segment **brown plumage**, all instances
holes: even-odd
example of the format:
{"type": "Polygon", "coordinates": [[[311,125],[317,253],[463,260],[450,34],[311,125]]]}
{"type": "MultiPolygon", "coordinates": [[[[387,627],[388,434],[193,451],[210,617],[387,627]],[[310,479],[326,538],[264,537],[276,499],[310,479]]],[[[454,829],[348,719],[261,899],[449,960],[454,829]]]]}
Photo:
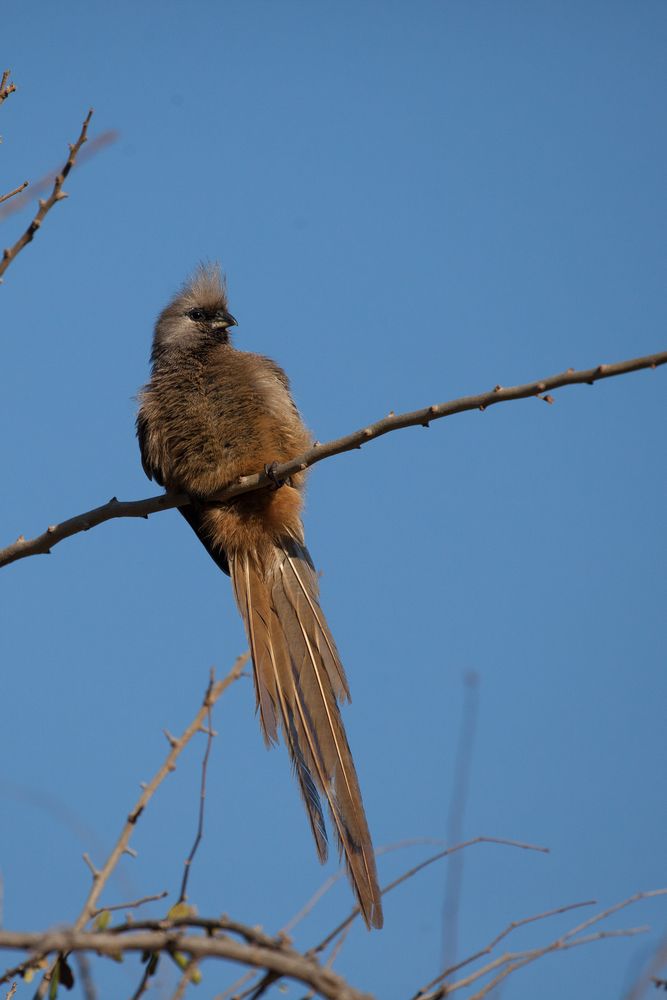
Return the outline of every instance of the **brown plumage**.
{"type": "Polygon", "coordinates": [[[319,793],[325,795],[342,852],[367,926],[382,927],[382,910],[372,845],[354,766],[337,704],[349,698],[349,689],[336,647],[319,604],[317,577],[304,541],[300,515],[305,475],[300,474],[276,491],[253,492],[223,504],[205,499],[240,476],[257,472],[274,462],[284,462],[305,451],[312,442],[291,397],[286,374],[269,358],[235,349],[229,342],[229,328],[236,322],[228,311],[226,290],[217,267],[201,267],[158,318],[153,344],[151,380],[141,393],[137,429],[145,472],[169,489],[189,493],[193,502],[180,510],[219,567],[230,574],[251,649],[257,701],[263,734],[268,745],[277,742],[279,727],[288,746],[321,861],[327,857],[327,839],[319,793]]]}

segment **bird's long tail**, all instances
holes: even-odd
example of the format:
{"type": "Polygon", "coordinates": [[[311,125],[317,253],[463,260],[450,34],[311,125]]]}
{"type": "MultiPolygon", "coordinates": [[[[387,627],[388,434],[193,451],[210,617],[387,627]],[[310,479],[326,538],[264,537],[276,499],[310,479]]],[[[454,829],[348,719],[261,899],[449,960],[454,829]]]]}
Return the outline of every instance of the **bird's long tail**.
{"type": "Polygon", "coordinates": [[[258,556],[244,551],[228,554],[237,603],[244,620],[253,659],[257,700],[266,743],[276,743],[279,723],[290,752],[321,861],[327,858],[327,840],[319,792],[326,796],[341,851],[345,854],[348,872],[367,926],[382,927],[383,917],[374,854],[354,765],[337,703],[350,697],[348,686],[336,647],[319,605],[317,577],[307,549],[295,536],[286,535],[258,556]]]}

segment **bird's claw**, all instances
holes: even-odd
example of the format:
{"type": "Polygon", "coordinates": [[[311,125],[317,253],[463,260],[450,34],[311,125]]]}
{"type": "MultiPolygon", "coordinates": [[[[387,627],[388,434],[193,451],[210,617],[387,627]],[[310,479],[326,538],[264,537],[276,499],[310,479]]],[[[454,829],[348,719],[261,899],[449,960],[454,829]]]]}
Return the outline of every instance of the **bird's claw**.
{"type": "Polygon", "coordinates": [[[265,474],[272,484],[274,490],[277,490],[287,483],[289,478],[282,478],[278,476],[276,471],[278,467],[278,463],[275,461],[269,464],[265,464],[264,469],[265,474]]]}

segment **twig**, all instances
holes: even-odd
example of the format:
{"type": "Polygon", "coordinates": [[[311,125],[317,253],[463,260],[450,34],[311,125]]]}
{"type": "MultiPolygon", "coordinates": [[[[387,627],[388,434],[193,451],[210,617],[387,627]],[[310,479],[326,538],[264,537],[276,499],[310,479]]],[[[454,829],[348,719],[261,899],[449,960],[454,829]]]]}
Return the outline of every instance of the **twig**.
{"type": "Polygon", "coordinates": [[[193,974],[197,972],[198,968],[198,964],[196,960],[193,959],[188,962],[181,978],[170,1000],[182,1000],[189,984],[191,983],[193,974]]]}
{"type": "MultiPolygon", "coordinates": [[[[347,866],[341,866],[338,871],[329,876],[296,914],[291,917],[282,927],[278,933],[283,934],[290,934],[293,930],[314,908],[322,898],[338,881],[347,876],[347,866]]],[[[432,845],[443,846],[448,842],[442,839],[423,837],[417,837],[378,847],[375,851],[376,858],[392,852],[415,846],[432,845]]]]}
{"type": "Polygon", "coordinates": [[[92,919],[96,917],[101,913],[124,910],[124,911],[137,908],[147,903],[161,900],[169,894],[166,890],[156,894],[146,896],[130,902],[110,905],[95,909],[91,912],[90,917],[92,919]]]}
{"type": "MultiPolygon", "coordinates": [[[[186,899],[187,887],[192,863],[203,836],[205,809],[207,769],[214,732],[212,726],[211,712],[209,707],[206,732],[207,736],[206,746],[202,762],[197,832],[193,845],[184,865],[184,869],[179,897],[176,905],[184,903],[186,899]]],[[[187,964],[171,1000],[182,1000],[186,990],[198,968],[197,961],[193,959],[187,964]]],[[[210,684],[214,684],[214,676],[212,671],[210,684]]]]}
{"type": "Polygon", "coordinates": [[[132,995],[131,1000],[140,1000],[140,998],[147,990],[149,981],[152,977],[155,970],[150,957],[149,957],[145,964],[145,967],[140,981],[135,991],[132,995]]]}
{"type": "Polygon", "coordinates": [[[67,954],[92,951],[111,956],[129,952],[152,953],[161,952],[186,954],[197,960],[204,958],[220,958],[257,968],[275,971],[279,976],[293,979],[313,989],[317,994],[330,1000],[370,1000],[367,994],[363,994],[349,985],[339,975],[323,966],[312,955],[302,955],[285,942],[278,947],[266,947],[237,941],[228,937],[217,937],[189,934],[179,929],[131,931],[121,939],[116,933],[78,931],[72,928],[45,932],[0,931],[0,948],[27,950],[37,954],[67,954]]]}
{"type": "MultiPolygon", "coordinates": [[[[499,985],[506,978],[514,972],[556,950],[565,951],[583,945],[598,941],[621,937],[628,937],[647,932],[650,928],[643,926],[639,927],[607,931],[600,931],[573,941],[554,944],[541,949],[535,949],[531,952],[506,956],[504,960],[508,963],[496,977],[474,994],[470,996],[468,1000],[481,1000],[499,985]]],[[[443,997],[449,994],[452,989],[459,988],[459,984],[453,984],[453,987],[437,995],[443,997]]]]}
{"type": "Polygon", "coordinates": [[[642,900],[667,895],[667,888],[661,888],[659,889],[637,892],[624,900],[611,906],[598,914],[590,918],[569,931],[563,936],[562,940],[567,940],[625,908],[642,900]]]}
{"type": "Polygon", "coordinates": [[[148,784],[144,786],[142,793],[131,811],[115,846],[96,878],[81,912],[74,925],[74,931],[81,930],[89,920],[109,877],[126,849],[138,820],[150,800],[166,777],[175,770],[176,761],[185,747],[199,730],[210,709],[232,683],[238,679],[249,657],[247,652],[238,657],[227,676],[208,687],[201,707],[193,720],[175,742],[162,765],[148,784]]]}
{"type": "Polygon", "coordinates": [[[223,915],[215,918],[201,917],[192,912],[183,916],[171,917],[160,919],[148,919],[140,921],[133,920],[108,928],[108,932],[120,936],[137,931],[161,931],[179,929],[196,929],[205,931],[211,935],[221,931],[227,934],[234,934],[241,937],[247,942],[262,947],[272,948],[281,947],[287,939],[283,934],[272,937],[262,931],[259,927],[247,925],[223,915]]]}
{"type": "MultiPolygon", "coordinates": [[[[468,671],[464,679],[464,697],[463,716],[456,759],[455,776],[450,803],[447,830],[447,839],[449,843],[457,843],[462,837],[466,804],[470,782],[470,775],[478,709],[478,675],[473,671],[468,671]]],[[[458,949],[458,921],[463,875],[464,855],[462,851],[455,856],[447,867],[442,915],[443,923],[443,965],[451,964],[456,961],[458,949]]]]}
{"type": "MultiPolygon", "coordinates": [[[[338,871],[329,876],[295,915],[288,920],[278,932],[279,937],[291,934],[292,930],[309,914],[328,891],[341,879],[347,875],[346,867],[342,866],[338,871]]],[[[221,994],[216,995],[215,1000],[228,1000],[232,997],[236,1000],[243,1000],[251,995],[252,991],[257,988],[257,983],[241,994],[237,992],[258,974],[254,971],[250,970],[236,980],[221,994]]],[[[375,851],[376,858],[391,852],[418,845],[442,845],[446,842],[437,838],[417,837],[378,847],[375,851]]]]}
{"type": "Polygon", "coordinates": [[[259,983],[240,997],[239,1000],[244,1000],[245,996],[250,1000],[259,1000],[273,984],[280,980],[279,974],[273,970],[269,970],[262,978],[259,983]]]}
{"type": "MultiPolygon", "coordinates": [[[[212,728],[211,713],[211,707],[209,703],[207,718],[207,737],[206,746],[202,762],[199,805],[197,830],[194,842],[189,854],[185,861],[181,887],[177,904],[183,903],[186,899],[187,886],[191,869],[192,862],[195,856],[203,835],[205,811],[207,769],[214,733],[212,728]]],[[[210,688],[214,683],[214,674],[212,670],[210,682],[210,688]]]]}
{"type": "MultiPolygon", "coordinates": [[[[539,396],[546,391],[577,384],[591,384],[599,380],[648,368],[655,368],[667,363],[667,351],[581,371],[572,370],[537,381],[510,388],[497,387],[491,391],[427,407],[420,410],[387,417],[341,438],[323,444],[317,443],[301,456],[273,467],[272,474],[283,480],[329,457],[359,448],[366,443],[395,430],[418,425],[427,426],[430,421],[472,410],[483,410],[498,403],[539,396]]],[[[185,494],[163,494],[142,500],[123,502],[114,497],[106,504],[49,527],[44,533],[30,540],[20,535],[16,541],[0,551],[0,568],[28,556],[50,553],[53,546],[65,539],[109,520],[122,517],[147,517],[153,513],[189,504],[191,499],[185,494]]],[[[273,481],[264,471],[247,476],[211,497],[210,501],[221,502],[242,494],[271,486],[273,481]]]]}
{"type": "Polygon", "coordinates": [[[238,994],[239,989],[252,979],[256,979],[258,974],[256,970],[250,969],[241,977],[235,981],[221,994],[216,994],[214,1000],[229,1000],[233,997],[236,1000],[242,1000],[248,993],[238,994]]]}
{"type": "MultiPolygon", "coordinates": [[[[130,839],[140,816],[164,779],[175,769],[177,759],[185,747],[200,728],[210,709],[225,691],[241,674],[243,668],[249,657],[249,652],[238,657],[228,675],[213,685],[209,684],[201,707],[193,720],[183,732],[180,738],[174,741],[164,762],[149,783],[145,785],[139,798],[130,813],[115,845],[101,869],[95,873],[90,891],[81,911],[73,927],[73,934],[81,931],[91,918],[97,907],[97,903],[108,880],[123,854],[127,851],[130,839]]],[[[43,997],[48,987],[49,974],[47,972],[37,992],[37,997],[43,997]]]]}
{"type": "Polygon", "coordinates": [[[18,195],[27,188],[29,183],[26,179],[20,186],[9,192],[4,195],[0,196],[0,204],[1,204],[18,195]]]}
{"type": "MultiPolygon", "coordinates": [[[[430,865],[448,856],[475,844],[486,843],[515,847],[519,849],[534,851],[542,853],[549,853],[549,848],[525,843],[509,839],[479,836],[445,849],[423,861],[391,882],[380,891],[383,896],[430,865]]],[[[359,907],[355,907],[347,917],[317,945],[309,950],[309,954],[318,954],[323,950],[359,916],[360,912],[359,907]]]]}
{"type": "MultiPolygon", "coordinates": [[[[0,211],[0,222],[4,222],[10,216],[22,210],[29,201],[51,188],[55,171],[52,169],[37,180],[30,183],[30,190],[22,193],[8,204],[4,204],[0,211]]],[[[77,156],[77,167],[81,167],[104,148],[118,139],[119,133],[115,130],[108,130],[88,139],[86,145],[77,156]]]]}
{"type": "MultiPolygon", "coordinates": [[[[634,935],[649,930],[645,927],[624,929],[616,931],[602,931],[579,937],[584,931],[621,910],[641,900],[667,894],[667,889],[659,889],[646,892],[639,892],[589,918],[544,946],[524,951],[504,954],[456,982],[444,984],[434,992],[417,994],[420,1000],[441,1000],[457,990],[466,988],[497,970],[500,970],[493,980],[472,996],[468,1000],[480,1000],[499,984],[502,980],[515,971],[550,953],[566,950],[584,944],[613,937],[634,935]]],[[[491,943],[491,947],[510,932],[506,930],[491,943]]],[[[549,911],[544,916],[550,916],[553,911],[549,911]]],[[[480,954],[487,953],[485,948],[480,954]]],[[[541,915],[534,919],[540,919],[541,915]]]]}
{"type": "Polygon", "coordinates": [[[467,965],[490,953],[503,939],[517,929],[527,924],[545,919],[579,908],[596,904],[594,899],[566,905],[511,922],[483,948],[454,965],[450,966],[418,991],[412,1000],[419,1000],[443,980],[467,965]]]}
{"type": "MultiPolygon", "coordinates": [[[[342,948],[349,933],[350,928],[348,927],[345,932],[343,932],[334,946],[324,965],[328,968],[332,968],[335,961],[342,948]]],[[[303,1000],[314,1000],[315,995],[311,990],[303,1000]]]]}
{"type": "Polygon", "coordinates": [[[55,178],[52,191],[49,197],[45,199],[40,199],[38,211],[29,225],[13,246],[4,250],[0,264],[0,280],[10,264],[24,247],[33,240],[35,234],[42,224],[43,220],[56,203],[68,197],[62,188],[65,181],[75,163],[78,152],[87,139],[88,126],[93,113],[91,109],[85,119],[78,138],[74,144],[69,146],[70,152],[67,160],[61,171],[55,178]]]}
{"type": "Polygon", "coordinates": [[[7,69],[2,74],[0,81],[0,105],[6,100],[8,96],[16,91],[16,87],[14,83],[8,82],[11,74],[11,70],[7,69]]]}

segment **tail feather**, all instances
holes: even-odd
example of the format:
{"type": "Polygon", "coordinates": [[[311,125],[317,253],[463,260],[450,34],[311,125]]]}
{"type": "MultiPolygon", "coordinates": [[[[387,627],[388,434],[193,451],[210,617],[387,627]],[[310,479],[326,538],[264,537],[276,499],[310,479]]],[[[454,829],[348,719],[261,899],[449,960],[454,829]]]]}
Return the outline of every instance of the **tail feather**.
{"type": "Polygon", "coordinates": [[[282,721],[285,737],[295,770],[315,841],[319,858],[322,863],[327,860],[328,852],[327,833],[317,784],[313,777],[313,761],[312,748],[307,740],[301,738],[300,716],[298,710],[289,697],[291,665],[289,651],[277,614],[273,609],[271,619],[270,660],[276,683],[282,721]]]}
{"type": "MultiPolygon", "coordinates": [[[[308,551],[300,541],[292,536],[284,542],[282,548],[287,562],[283,566],[283,573],[288,565],[298,585],[297,594],[300,590],[315,621],[312,638],[316,645],[326,668],[337,700],[344,701],[351,701],[349,688],[345,672],[332,635],[319,605],[317,576],[308,551]]],[[[306,613],[306,621],[310,617],[306,613]]]]}
{"type": "MultiPolygon", "coordinates": [[[[302,585],[304,564],[286,553],[287,558],[280,566],[280,584],[274,584],[272,595],[282,621],[288,623],[290,648],[293,652],[293,676],[296,692],[302,692],[303,728],[314,727],[319,752],[315,762],[322,789],[328,800],[341,851],[345,853],[349,873],[357,891],[366,921],[376,926],[376,910],[381,914],[373,850],[353,761],[331,683],[333,672],[322,653],[319,629],[320,611],[317,617],[310,614],[310,600],[304,602],[302,585]]],[[[344,675],[338,659],[336,676],[344,675]]],[[[317,584],[313,572],[312,586],[317,584]]]]}
{"type": "Polygon", "coordinates": [[[277,743],[277,712],[279,714],[320,859],[325,862],[328,852],[326,829],[319,794],[312,776],[312,769],[300,744],[293,708],[285,699],[284,691],[289,670],[289,654],[275,614],[269,603],[268,592],[262,575],[246,553],[231,559],[232,575],[237,602],[246,626],[254,668],[254,679],[262,729],[267,745],[277,743]]]}
{"type": "Polygon", "coordinates": [[[326,838],[318,790],[326,796],[341,852],[345,854],[348,871],[367,926],[382,927],[382,911],[374,855],[354,765],[336,701],[349,697],[346,679],[334,642],[318,603],[317,577],[305,547],[294,537],[286,537],[268,553],[260,566],[245,553],[229,557],[238,604],[244,619],[252,652],[258,703],[267,742],[275,742],[276,718],[280,720],[293,761],[321,860],[326,859],[326,838]]]}
{"type": "MultiPolygon", "coordinates": [[[[255,580],[255,573],[251,573],[248,554],[234,560],[232,579],[237,603],[246,627],[253,664],[265,664],[271,660],[271,639],[269,627],[271,610],[264,588],[251,586],[251,580],[255,580]]],[[[260,714],[261,726],[265,741],[269,745],[277,744],[277,717],[276,712],[278,704],[277,687],[275,672],[264,670],[260,673],[255,666],[254,676],[257,704],[260,714]]]]}

